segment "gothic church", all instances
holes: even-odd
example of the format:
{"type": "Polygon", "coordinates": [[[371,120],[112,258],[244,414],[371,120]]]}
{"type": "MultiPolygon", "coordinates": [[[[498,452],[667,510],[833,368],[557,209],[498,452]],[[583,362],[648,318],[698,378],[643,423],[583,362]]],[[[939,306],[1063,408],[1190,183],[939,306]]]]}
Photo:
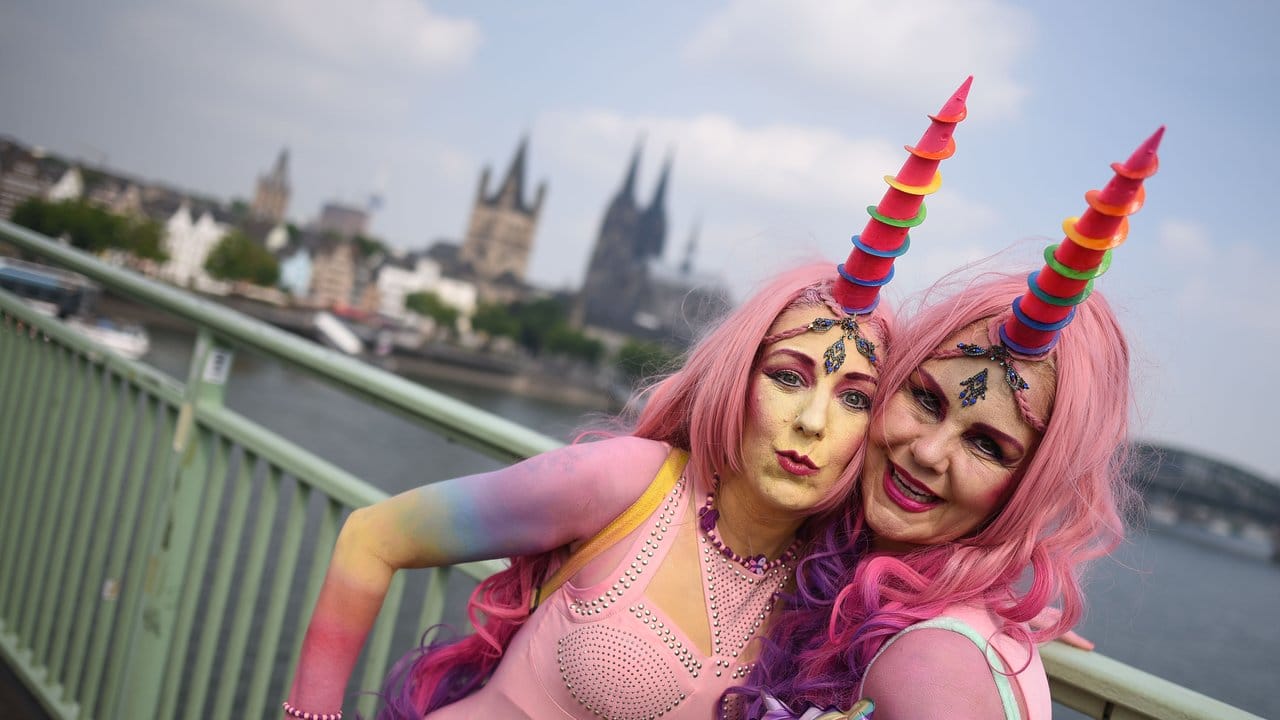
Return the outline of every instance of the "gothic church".
{"type": "Polygon", "coordinates": [[[636,201],[636,181],[641,151],[639,144],[635,150],[621,188],[608,206],[578,299],[576,314],[585,325],[626,334],[643,334],[644,324],[637,324],[637,315],[643,316],[650,295],[651,265],[659,261],[664,251],[667,229],[665,198],[671,164],[670,157],[665,161],[651,202],[643,208],[636,201]]]}

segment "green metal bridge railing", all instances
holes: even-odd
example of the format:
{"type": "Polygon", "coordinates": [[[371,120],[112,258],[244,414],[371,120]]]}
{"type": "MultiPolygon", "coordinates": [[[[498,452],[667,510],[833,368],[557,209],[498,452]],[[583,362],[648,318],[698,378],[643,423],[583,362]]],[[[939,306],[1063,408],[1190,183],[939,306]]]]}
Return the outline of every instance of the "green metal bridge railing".
{"type": "MultiPolygon", "coordinates": [[[[352,509],[378,501],[386,494],[223,406],[233,350],[256,351],[296,367],[495,459],[511,461],[552,448],[556,441],[173,288],[137,276],[2,220],[0,238],[55,265],[81,273],[114,292],[181,317],[196,327],[196,344],[185,383],[98,347],[60,322],[34,311],[13,295],[0,291],[0,626],[0,655],[52,716],[59,718],[174,718],[196,712],[208,718],[276,717],[341,522],[352,509]]],[[[1103,656],[1053,644],[1042,651],[1056,701],[1095,718],[1243,719],[1257,717],[1103,656]]],[[[427,627],[443,619],[452,567],[397,575],[356,672],[359,687],[377,688],[392,660],[427,627]]],[[[501,566],[490,561],[456,566],[463,580],[478,581],[501,566]]],[[[365,694],[356,703],[361,714],[372,715],[376,698],[365,694]]]]}

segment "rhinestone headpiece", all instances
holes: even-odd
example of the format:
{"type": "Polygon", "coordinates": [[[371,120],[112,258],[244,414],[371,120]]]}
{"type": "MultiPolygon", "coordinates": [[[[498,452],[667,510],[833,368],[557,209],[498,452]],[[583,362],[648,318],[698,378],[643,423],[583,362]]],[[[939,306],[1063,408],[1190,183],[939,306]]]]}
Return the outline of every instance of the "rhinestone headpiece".
{"type": "MultiPolygon", "coordinates": [[[[1026,390],[1030,387],[1013,366],[1008,350],[1003,345],[992,345],[988,347],[960,342],[956,347],[967,357],[984,357],[999,364],[1004,371],[1005,381],[1013,391],[1026,390]]],[[[961,382],[962,389],[959,395],[962,407],[971,406],[981,399],[985,399],[987,384],[988,372],[986,368],[961,382]]]]}
{"type": "Polygon", "coordinates": [[[842,366],[846,357],[845,340],[852,340],[858,353],[864,356],[874,366],[878,361],[875,351],[876,345],[862,335],[857,321],[852,316],[838,319],[824,317],[816,318],[807,325],[808,330],[819,333],[824,333],[838,325],[841,331],[837,340],[824,351],[824,369],[827,374],[835,373],[842,366]]]}

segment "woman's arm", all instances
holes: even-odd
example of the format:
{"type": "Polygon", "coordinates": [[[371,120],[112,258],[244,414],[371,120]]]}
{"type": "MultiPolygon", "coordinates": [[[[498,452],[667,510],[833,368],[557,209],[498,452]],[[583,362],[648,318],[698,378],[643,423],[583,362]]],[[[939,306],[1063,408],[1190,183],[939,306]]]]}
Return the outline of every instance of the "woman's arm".
{"type": "Polygon", "coordinates": [[[666,458],[667,446],[654,441],[625,437],[561,448],[494,472],[427,485],[351,513],[341,530],[304,641],[290,696],[291,704],[305,711],[325,713],[340,709],[346,683],[397,569],[438,566],[483,559],[540,553],[592,536],[639,496],[666,458]]]}

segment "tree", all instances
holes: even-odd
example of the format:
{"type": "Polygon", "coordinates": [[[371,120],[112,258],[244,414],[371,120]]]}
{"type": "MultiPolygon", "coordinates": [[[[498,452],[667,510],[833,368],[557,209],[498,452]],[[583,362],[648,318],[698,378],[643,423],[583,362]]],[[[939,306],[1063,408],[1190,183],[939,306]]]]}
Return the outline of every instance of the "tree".
{"type": "Polygon", "coordinates": [[[517,339],[521,344],[535,354],[540,353],[544,348],[548,334],[558,327],[565,324],[567,312],[561,303],[551,298],[545,298],[523,303],[516,303],[510,306],[508,311],[519,322],[520,330],[517,339]]]}
{"type": "Polygon", "coordinates": [[[385,244],[379,239],[356,234],[353,239],[360,259],[366,259],[379,254],[385,256],[388,254],[385,244]]]}
{"type": "Polygon", "coordinates": [[[500,305],[491,303],[480,303],[471,320],[472,327],[478,331],[486,333],[491,336],[504,336],[516,339],[520,336],[521,326],[520,321],[510,314],[506,308],[500,305]]]}
{"type": "Polygon", "coordinates": [[[604,353],[603,345],[568,325],[566,305],[561,301],[553,298],[545,298],[527,302],[515,303],[505,307],[494,304],[481,304],[472,319],[472,327],[495,336],[509,336],[534,354],[541,354],[545,352],[578,358],[594,364],[604,353]]]}
{"type": "Polygon", "coordinates": [[[445,303],[434,292],[416,292],[408,295],[405,300],[406,308],[424,316],[433,318],[438,325],[445,327],[454,327],[459,313],[458,309],[445,303]]]}
{"type": "Polygon", "coordinates": [[[78,199],[51,203],[38,198],[31,198],[16,207],[12,216],[13,222],[51,237],[67,236],[73,246],[95,254],[111,249],[122,249],[140,257],[161,261],[168,259],[163,247],[163,229],[155,221],[117,215],[78,199]]]}
{"type": "Polygon", "coordinates": [[[594,365],[598,362],[604,351],[604,347],[602,343],[562,323],[551,328],[545,339],[545,348],[550,352],[565,355],[583,360],[594,365]]]}
{"type": "Polygon", "coordinates": [[[241,198],[233,198],[227,206],[228,213],[234,224],[242,224],[250,218],[251,212],[251,208],[248,202],[241,198]]]}
{"type": "Polygon", "coordinates": [[[621,347],[615,360],[616,366],[629,383],[636,384],[639,380],[675,369],[679,355],[659,343],[636,340],[629,340],[621,347]]]}
{"type": "Polygon", "coordinates": [[[206,260],[204,268],[212,277],[223,280],[245,280],[258,285],[267,287],[274,286],[279,278],[279,269],[278,262],[272,254],[239,230],[231,230],[213,249],[206,260]]]}
{"type": "Polygon", "coordinates": [[[169,257],[164,248],[164,229],[158,222],[148,219],[131,218],[126,221],[127,225],[126,234],[129,250],[137,257],[150,259],[159,262],[164,262],[169,257]]]}

